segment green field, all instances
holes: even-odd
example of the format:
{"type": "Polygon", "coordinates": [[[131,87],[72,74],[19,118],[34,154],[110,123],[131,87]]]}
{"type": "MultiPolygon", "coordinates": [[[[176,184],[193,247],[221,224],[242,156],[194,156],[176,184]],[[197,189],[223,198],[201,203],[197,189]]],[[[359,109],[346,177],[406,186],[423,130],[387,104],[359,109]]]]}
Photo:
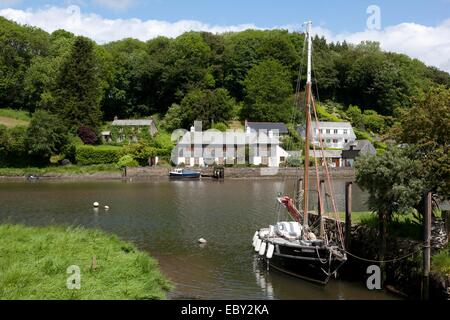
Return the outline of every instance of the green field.
{"type": "Polygon", "coordinates": [[[171,289],[171,284],[160,272],[156,261],[146,253],[140,251],[133,245],[120,240],[115,236],[100,231],[77,228],[51,227],[27,227],[19,225],[0,225],[0,299],[54,299],[58,300],[65,299],[164,299],[167,291],[171,289]],[[68,278],[74,274],[67,271],[70,266],[78,266],[80,270],[80,289],[69,289],[67,286],[68,278]]]}
{"type": "Polygon", "coordinates": [[[0,109],[0,125],[4,125],[9,128],[17,126],[26,126],[30,123],[31,118],[28,112],[24,111],[11,109],[7,108],[3,108],[5,109],[0,109]]]}

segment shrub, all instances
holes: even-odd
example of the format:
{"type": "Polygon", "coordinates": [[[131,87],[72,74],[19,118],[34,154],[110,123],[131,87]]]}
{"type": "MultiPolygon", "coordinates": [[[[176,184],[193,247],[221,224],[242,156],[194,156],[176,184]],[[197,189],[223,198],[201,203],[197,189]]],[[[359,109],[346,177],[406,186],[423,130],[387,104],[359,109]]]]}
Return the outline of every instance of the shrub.
{"type": "Polygon", "coordinates": [[[119,160],[116,165],[120,168],[129,167],[138,167],[139,165],[139,163],[132,157],[133,156],[128,154],[123,156],[119,159],[119,160]]]}
{"type": "Polygon", "coordinates": [[[90,145],[94,145],[98,140],[97,134],[89,127],[85,126],[80,126],[77,132],[78,137],[82,140],[84,144],[90,145]]]}
{"type": "Polygon", "coordinates": [[[119,161],[120,155],[122,149],[120,147],[106,146],[90,146],[85,145],[81,146],[77,146],[76,151],[76,162],[81,165],[105,164],[112,163],[116,163],[119,161]]]}

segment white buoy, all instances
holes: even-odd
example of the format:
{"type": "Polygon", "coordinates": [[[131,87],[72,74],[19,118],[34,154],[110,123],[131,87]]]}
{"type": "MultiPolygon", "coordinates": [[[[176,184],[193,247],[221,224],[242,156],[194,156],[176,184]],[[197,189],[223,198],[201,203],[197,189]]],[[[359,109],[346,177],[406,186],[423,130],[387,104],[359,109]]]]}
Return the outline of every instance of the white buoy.
{"type": "Polygon", "coordinates": [[[99,203],[98,202],[94,202],[93,205],[95,207],[99,207],[99,203]]]}
{"type": "Polygon", "coordinates": [[[198,241],[198,243],[202,244],[206,244],[207,242],[207,240],[203,238],[200,238],[198,241]]]}
{"type": "Polygon", "coordinates": [[[109,206],[105,205],[104,208],[105,210],[109,210],[111,208],[109,206]]]}

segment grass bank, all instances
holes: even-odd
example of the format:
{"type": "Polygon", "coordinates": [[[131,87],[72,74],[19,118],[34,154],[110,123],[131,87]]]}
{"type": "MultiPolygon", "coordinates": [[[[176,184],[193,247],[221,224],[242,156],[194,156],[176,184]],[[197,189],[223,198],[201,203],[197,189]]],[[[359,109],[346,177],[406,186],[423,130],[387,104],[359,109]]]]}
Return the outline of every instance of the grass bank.
{"type": "Polygon", "coordinates": [[[104,164],[100,165],[90,165],[84,166],[78,165],[56,166],[51,166],[39,168],[38,167],[16,168],[0,168],[0,176],[23,176],[28,174],[41,175],[80,175],[102,173],[121,173],[121,169],[117,168],[115,164],[104,164]]]}
{"type": "Polygon", "coordinates": [[[171,288],[171,284],[160,272],[156,261],[145,253],[137,250],[135,246],[120,240],[115,236],[100,231],[77,228],[51,227],[27,227],[19,225],[0,225],[0,299],[154,299],[164,299],[167,291],[171,288]],[[69,290],[66,285],[69,275],[66,268],[73,265],[79,266],[81,276],[80,280],[81,288],[77,290],[69,290]]]}

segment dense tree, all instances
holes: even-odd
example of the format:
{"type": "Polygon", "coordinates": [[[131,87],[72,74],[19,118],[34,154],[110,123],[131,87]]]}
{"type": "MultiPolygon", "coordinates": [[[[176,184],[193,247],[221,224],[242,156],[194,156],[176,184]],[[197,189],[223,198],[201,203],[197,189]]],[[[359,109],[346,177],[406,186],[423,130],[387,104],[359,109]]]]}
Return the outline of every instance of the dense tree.
{"type": "Polygon", "coordinates": [[[45,56],[48,52],[49,42],[49,38],[48,34],[41,30],[33,27],[21,26],[0,16],[0,105],[16,108],[21,108],[24,104],[24,98],[23,83],[26,72],[33,58],[37,56],[45,56]]]}
{"type": "Polygon", "coordinates": [[[85,125],[95,129],[99,127],[101,118],[100,102],[102,97],[101,84],[98,73],[97,59],[94,53],[94,43],[89,39],[82,37],[76,37],[70,53],[61,65],[57,78],[55,93],[55,104],[50,110],[59,116],[75,132],[80,126],[85,125]]]}
{"type": "Polygon", "coordinates": [[[421,161],[424,169],[422,175],[426,177],[426,186],[438,194],[442,198],[450,198],[450,89],[440,86],[430,90],[416,101],[412,109],[403,111],[398,125],[393,131],[393,137],[399,142],[409,144],[412,148],[411,157],[421,161]]]}
{"type": "Polygon", "coordinates": [[[179,105],[175,104],[170,108],[165,118],[164,125],[167,129],[172,130],[180,128],[188,128],[193,125],[194,121],[198,120],[203,122],[203,129],[209,129],[214,122],[225,122],[229,120],[233,117],[233,112],[235,104],[234,99],[230,97],[227,90],[220,88],[222,89],[210,90],[201,90],[197,89],[190,92],[186,95],[179,105]]]}
{"type": "Polygon", "coordinates": [[[27,147],[28,152],[38,163],[47,164],[50,158],[54,154],[58,154],[68,142],[68,137],[66,128],[62,122],[58,117],[47,112],[39,110],[34,113],[31,121],[26,133],[26,139],[25,144],[27,147]]]}
{"type": "Polygon", "coordinates": [[[246,95],[245,96],[244,106],[242,110],[242,117],[254,121],[279,121],[288,122],[292,118],[293,106],[291,98],[292,98],[293,91],[288,72],[280,63],[275,60],[268,60],[262,62],[251,69],[248,74],[244,82],[246,95]]]}

